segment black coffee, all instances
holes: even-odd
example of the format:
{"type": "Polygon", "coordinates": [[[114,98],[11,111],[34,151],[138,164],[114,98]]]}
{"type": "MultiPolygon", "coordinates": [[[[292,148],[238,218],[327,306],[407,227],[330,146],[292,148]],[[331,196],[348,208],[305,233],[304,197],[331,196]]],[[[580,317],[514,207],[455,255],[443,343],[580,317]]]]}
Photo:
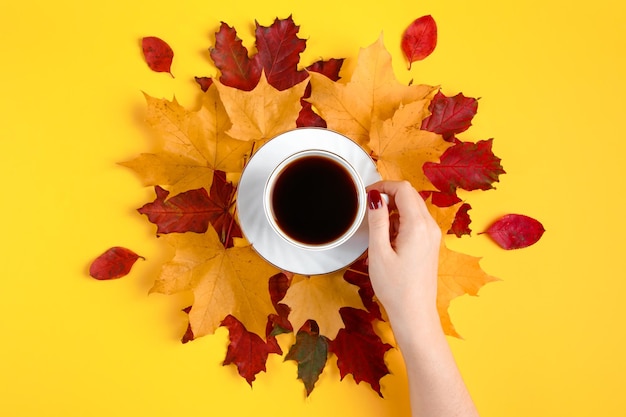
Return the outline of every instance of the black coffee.
{"type": "Polygon", "coordinates": [[[276,223],[283,232],[294,240],[310,245],[323,244],[333,241],[341,236],[349,229],[355,218],[358,210],[358,203],[357,190],[352,178],[346,169],[333,160],[322,156],[307,156],[294,161],[285,167],[275,181],[271,202],[276,223]]]}

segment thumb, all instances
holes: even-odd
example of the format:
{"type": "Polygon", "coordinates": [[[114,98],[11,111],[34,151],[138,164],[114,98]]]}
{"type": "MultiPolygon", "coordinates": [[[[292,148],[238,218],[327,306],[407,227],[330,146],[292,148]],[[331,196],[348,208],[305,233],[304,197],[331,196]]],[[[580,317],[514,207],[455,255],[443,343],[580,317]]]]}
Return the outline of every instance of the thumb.
{"type": "Polygon", "coordinates": [[[387,206],[378,190],[373,189],[368,191],[368,216],[369,238],[369,247],[370,255],[373,251],[375,255],[381,251],[387,250],[391,247],[390,243],[389,224],[389,212],[387,206]]]}

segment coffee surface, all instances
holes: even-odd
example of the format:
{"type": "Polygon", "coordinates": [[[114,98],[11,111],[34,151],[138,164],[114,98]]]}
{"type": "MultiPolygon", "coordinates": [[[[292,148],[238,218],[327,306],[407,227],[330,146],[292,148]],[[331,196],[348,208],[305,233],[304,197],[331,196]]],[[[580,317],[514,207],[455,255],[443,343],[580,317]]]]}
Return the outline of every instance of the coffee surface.
{"type": "Polygon", "coordinates": [[[358,195],[356,187],[348,171],[334,160],[321,156],[308,156],[296,160],[287,165],[277,177],[273,189],[271,200],[273,214],[277,225],[289,237],[304,244],[317,245],[329,243],[340,237],[349,229],[355,218],[358,210],[358,195]]]}

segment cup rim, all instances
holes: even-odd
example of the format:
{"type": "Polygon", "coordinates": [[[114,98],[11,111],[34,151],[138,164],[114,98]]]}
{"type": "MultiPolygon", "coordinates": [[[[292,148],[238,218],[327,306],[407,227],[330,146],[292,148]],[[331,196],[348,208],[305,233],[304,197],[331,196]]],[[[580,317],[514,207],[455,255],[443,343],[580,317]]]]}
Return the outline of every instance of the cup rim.
{"type": "Polygon", "coordinates": [[[341,245],[349,239],[356,233],[364,219],[366,211],[365,202],[365,186],[360,176],[351,164],[344,158],[336,153],[321,149],[308,149],[300,151],[288,156],[276,166],[266,181],[263,192],[263,209],[267,220],[276,234],[281,238],[290,244],[300,248],[316,251],[328,250],[341,245]],[[299,241],[291,237],[282,230],[277,224],[272,207],[272,194],[274,185],[279,175],[291,164],[296,160],[312,156],[317,156],[330,159],[337,163],[348,172],[356,188],[357,200],[357,212],[349,228],[337,238],[329,242],[318,244],[310,244],[299,241]]]}

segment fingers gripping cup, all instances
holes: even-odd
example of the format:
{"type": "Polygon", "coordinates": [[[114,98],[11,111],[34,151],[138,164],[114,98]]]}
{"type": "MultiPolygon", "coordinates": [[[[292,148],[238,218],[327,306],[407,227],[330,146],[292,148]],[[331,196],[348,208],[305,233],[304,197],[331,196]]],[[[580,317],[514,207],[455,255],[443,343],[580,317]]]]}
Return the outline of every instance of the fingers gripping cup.
{"type": "Polygon", "coordinates": [[[381,179],[373,161],[359,145],[344,136],[330,130],[314,128],[301,128],[284,133],[271,140],[257,151],[246,165],[238,187],[237,210],[242,231],[255,250],[266,260],[282,270],[308,275],[324,274],[338,270],[352,263],[367,249],[368,235],[366,216],[366,186],[381,179]]]}

